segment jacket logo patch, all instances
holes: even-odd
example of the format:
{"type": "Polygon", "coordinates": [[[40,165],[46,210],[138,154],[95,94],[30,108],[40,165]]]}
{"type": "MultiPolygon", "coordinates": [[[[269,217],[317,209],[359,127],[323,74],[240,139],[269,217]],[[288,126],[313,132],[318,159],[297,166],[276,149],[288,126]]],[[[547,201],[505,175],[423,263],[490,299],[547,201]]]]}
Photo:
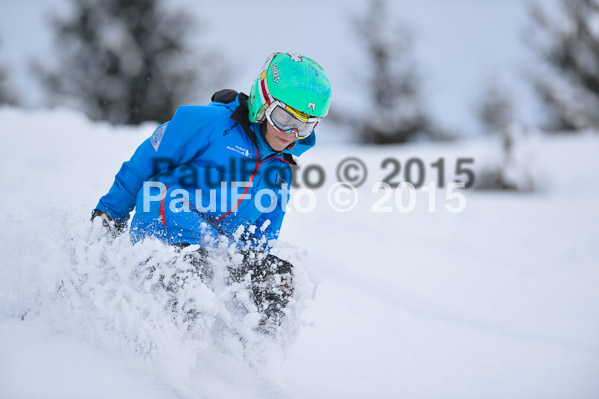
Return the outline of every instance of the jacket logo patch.
{"type": "Polygon", "coordinates": [[[157,152],[165,132],[167,125],[168,124],[163,124],[156,129],[152,135],[150,139],[150,141],[152,145],[156,152],[157,152]]]}
{"type": "Polygon", "coordinates": [[[245,156],[249,158],[252,158],[252,156],[249,152],[249,150],[243,148],[237,145],[234,147],[228,146],[226,147],[227,149],[235,152],[245,156]]]}

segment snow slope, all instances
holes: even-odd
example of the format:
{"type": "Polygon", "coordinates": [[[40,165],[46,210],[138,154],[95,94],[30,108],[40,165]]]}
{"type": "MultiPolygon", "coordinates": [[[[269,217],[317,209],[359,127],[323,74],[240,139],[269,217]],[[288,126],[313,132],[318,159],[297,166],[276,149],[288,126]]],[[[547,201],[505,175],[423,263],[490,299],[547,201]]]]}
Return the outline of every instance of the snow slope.
{"type": "MultiPolygon", "coordinates": [[[[498,160],[491,141],[444,145],[421,144],[401,147],[320,146],[301,157],[302,172],[309,164],[320,164],[326,173],[325,186],[314,191],[315,210],[305,213],[293,202],[281,236],[281,253],[294,258],[300,281],[297,319],[289,330],[289,342],[266,342],[250,335],[251,347],[243,352],[234,341],[216,341],[202,325],[192,334],[162,312],[165,298],[144,286],[135,266],[149,254],[179,266],[172,251],[153,241],[133,247],[123,238],[109,245],[86,220],[99,197],[108,190],[115,172],[154,127],[126,128],[91,123],[78,114],[63,110],[29,113],[13,109],[1,109],[2,137],[0,172],[4,188],[0,201],[0,266],[0,398],[165,398],[304,397],[317,398],[595,398],[599,393],[599,318],[598,221],[596,176],[599,138],[592,134],[569,138],[530,137],[521,149],[539,189],[530,194],[463,191],[467,204],[460,214],[446,211],[445,189],[437,189],[435,213],[429,211],[429,195],[418,190],[415,210],[402,214],[391,198],[382,202],[393,211],[373,214],[372,207],[384,194],[370,189],[390,171],[380,165],[389,156],[404,162],[420,157],[426,165],[426,183],[435,179],[430,163],[444,157],[448,182],[453,179],[456,158],[474,158],[475,171],[498,160]],[[369,168],[368,180],[359,188],[357,206],[349,212],[333,211],[327,201],[327,191],[335,182],[335,167],[344,157],[359,156],[369,168]]],[[[207,315],[226,315],[220,306],[230,293],[218,286],[213,293],[198,285],[193,291],[207,315]]],[[[199,320],[207,325],[214,320],[208,317],[199,320]]]]}

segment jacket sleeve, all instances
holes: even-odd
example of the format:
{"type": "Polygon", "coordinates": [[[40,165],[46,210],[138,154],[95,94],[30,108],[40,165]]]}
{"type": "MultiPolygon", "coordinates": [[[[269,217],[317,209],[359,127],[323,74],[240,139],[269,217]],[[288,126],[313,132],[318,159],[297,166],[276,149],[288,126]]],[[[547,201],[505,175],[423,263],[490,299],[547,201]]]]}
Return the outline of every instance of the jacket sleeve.
{"type": "Polygon", "coordinates": [[[143,184],[157,174],[178,165],[188,162],[197,156],[201,156],[210,145],[211,135],[211,130],[207,123],[211,118],[206,118],[207,107],[193,106],[183,106],[178,108],[172,120],[159,126],[150,137],[139,146],[129,161],[124,162],[116,176],[113,184],[108,193],[101,198],[96,208],[107,213],[116,220],[127,220],[131,211],[134,209],[137,195],[143,184]]]}
{"type": "Polygon", "coordinates": [[[278,190],[277,201],[276,207],[270,212],[261,214],[251,228],[248,235],[248,240],[251,246],[257,249],[269,252],[271,245],[268,244],[272,240],[277,240],[281,229],[283,220],[286,212],[286,208],[289,200],[289,190],[286,184],[283,189],[278,190]]]}
{"type": "Polygon", "coordinates": [[[250,232],[249,238],[250,240],[251,246],[266,250],[270,249],[269,240],[277,240],[279,235],[285,213],[283,210],[278,207],[276,209],[269,213],[262,214],[254,224],[253,232],[250,232]]]}

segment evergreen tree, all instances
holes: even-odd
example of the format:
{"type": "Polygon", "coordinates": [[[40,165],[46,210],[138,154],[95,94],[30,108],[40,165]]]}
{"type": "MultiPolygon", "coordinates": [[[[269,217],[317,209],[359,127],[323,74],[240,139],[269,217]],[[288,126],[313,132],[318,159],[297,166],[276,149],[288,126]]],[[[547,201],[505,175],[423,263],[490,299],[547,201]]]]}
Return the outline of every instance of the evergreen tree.
{"type": "Polygon", "coordinates": [[[402,26],[388,19],[389,14],[384,0],[371,0],[367,12],[356,20],[355,27],[364,49],[366,58],[369,64],[364,93],[370,96],[369,111],[366,118],[359,123],[360,129],[359,135],[362,142],[380,144],[400,143],[410,141],[420,137],[438,138],[439,133],[434,127],[429,117],[424,110],[420,95],[420,83],[415,66],[411,58],[412,44],[410,35],[402,26]]]}
{"type": "Polygon", "coordinates": [[[182,103],[189,100],[198,87],[199,75],[211,66],[210,59],[200,59],[192,53],[186,41],[193,23],[189,15],[167,9],[165,0],[70,0],[74,11],[69,18],[56,18],[53,22],[58,60],[58,66],[54,68],[42,65],[38,62],[34,68],[40,77],[53,105],[61,104],[79,108],[94,120],[103,120],[118,124],[138,124],[144,121],[164,122],[171,118],[175,109],[182,103]]]}
{"type": "Polygon", "coordinates": [[[0,105],[18,105],[19,102],[10,85],[9,79],[9,75],[7,69],[0,64],[0,105]]]}
{"type": "Polygon", "coordinates": [[[555,76],[550,79],[534,79],[534,85],[547,110],[548,118],[545,128],[549,130],[574,131],[589,128],[599,129],[599,27],[596,22],[599,18],[599,0],[561,0],[562,16],[564,20],[554,21],[538,6],[533,7],[532,15],[535,26],[543,39],[541,43],[536,43],[536,51],[553,71],[555,76]]]}

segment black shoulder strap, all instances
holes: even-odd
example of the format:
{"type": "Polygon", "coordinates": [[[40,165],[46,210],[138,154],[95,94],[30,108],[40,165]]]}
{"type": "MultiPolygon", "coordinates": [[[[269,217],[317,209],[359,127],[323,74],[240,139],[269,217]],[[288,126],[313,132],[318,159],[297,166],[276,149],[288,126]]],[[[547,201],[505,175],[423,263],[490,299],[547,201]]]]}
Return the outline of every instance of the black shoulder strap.
{"type": "Polygon", "coordinates": [[[225,104],[229,103],[235,100],[237,96],[237,91],[230,89],[224,89],[216,92],[212,95],[211,100],[213,102],[219,102],[225,104]]]}
{"type": "Polygon", "coordinates": [[[249,114],[248,103],[247,105],[248,96],[243,93],[238,93],[239,106],[234,110],[230,117],[232,119],[238,123],[243,129],[255,145],[257,146],[257,139],[255,134],[250,127],[249,114]]]}

